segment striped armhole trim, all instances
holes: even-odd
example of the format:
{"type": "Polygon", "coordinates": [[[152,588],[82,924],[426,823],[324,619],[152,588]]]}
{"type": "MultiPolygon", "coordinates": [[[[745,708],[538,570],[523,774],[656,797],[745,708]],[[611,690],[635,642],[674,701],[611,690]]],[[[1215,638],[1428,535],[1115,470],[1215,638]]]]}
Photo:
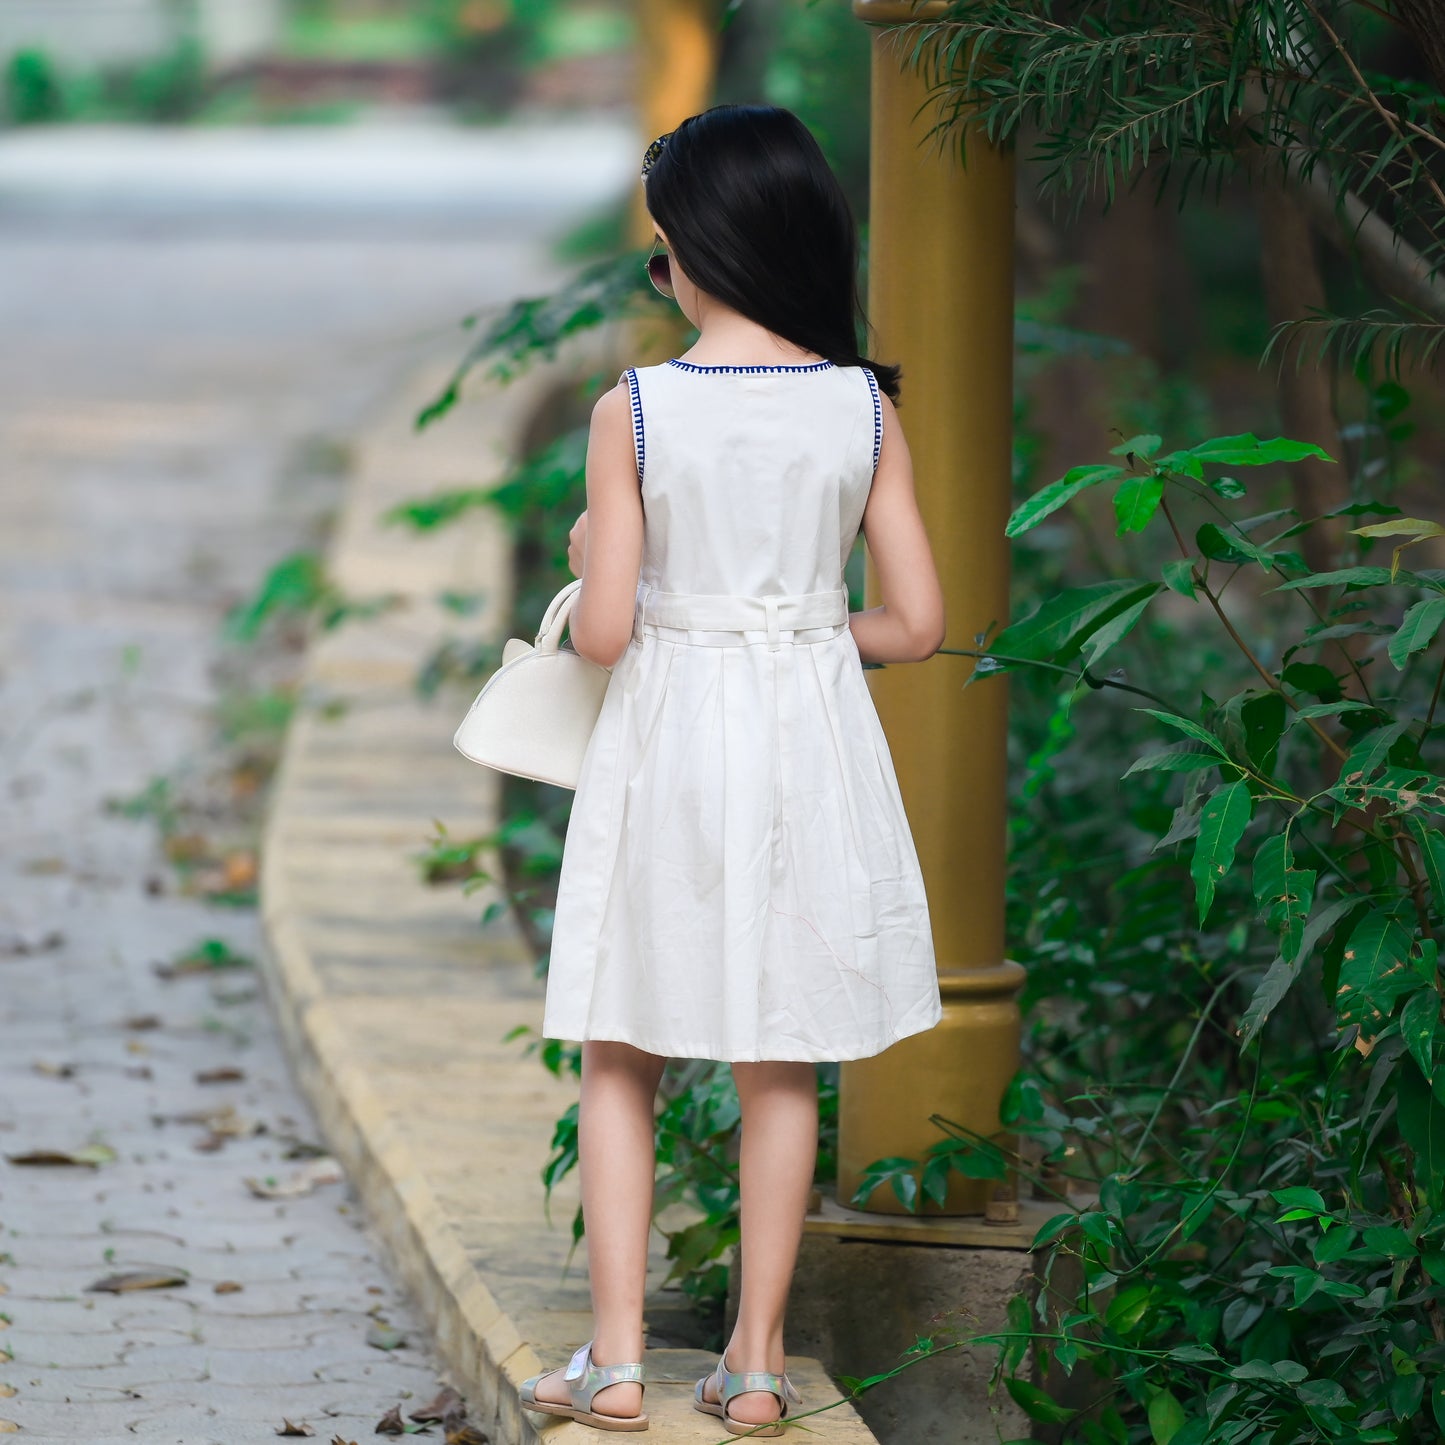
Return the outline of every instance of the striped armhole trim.
{"type": "Polygon", "coordinates": [[[881,450],[883,420],[880,394],[876,378],[872,370],[865,366],[863,370],[872,396],[874,415],[873,471],[876,472],[881,450]]]}
{"type": "Polygon", "coordinates": [[[631,404],[636,462],[640,483],[643,477],[645,462],[645,433],[638,381],[634,368],[629,368],[624,372],[628,383],[631,404]]]}

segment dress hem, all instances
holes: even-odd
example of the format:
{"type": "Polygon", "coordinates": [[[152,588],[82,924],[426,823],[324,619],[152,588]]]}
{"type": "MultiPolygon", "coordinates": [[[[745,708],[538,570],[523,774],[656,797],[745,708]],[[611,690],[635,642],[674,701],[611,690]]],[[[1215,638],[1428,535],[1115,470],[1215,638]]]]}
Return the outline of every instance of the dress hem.
{"type": "Polygon", "coordinates": [[[641,1050],[665,1058],[703,1059],[715,1062],[790,1062],[839,1063],[877,1056],[902,1039],[926,1032],[942,1021],[941,1004],[934,1017],[915,1028],[907,1028],[890,1036],[875,1047],[868,1047],[856,1052],[840,1053],[836,1052],[797,1054],[720,1054],[697,1046],[661,1048],[618,1030],[602,1033],[591,1033],[575,1038],[543,1032],[543,1038],[577,1042],[596,1041],[623,1042],[641,1050]]]}

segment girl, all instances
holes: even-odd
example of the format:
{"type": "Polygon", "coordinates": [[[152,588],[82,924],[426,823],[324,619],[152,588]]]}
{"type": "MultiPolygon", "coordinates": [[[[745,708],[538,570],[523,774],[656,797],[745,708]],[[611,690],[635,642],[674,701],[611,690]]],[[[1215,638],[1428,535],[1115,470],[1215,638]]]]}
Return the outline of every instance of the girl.
{"type": "Polygon", "coordinates": [[[783,1318],[817,1157],[817,1063],[870,1056],[940,1021],[941,1008],[924,887],[889,753],[860,665],[926,660],[944,641],[944,606],[895,409],[900,370],[858,354],[857,232],[846,198],[809,130],[785,108],[721,104],[686,120],[650,147],[642,169],[648,209],[665,252],[649,258],[648,273],[700,333],[686,356],[628,370],[593,409],[586,468],[587,508],[571,533],[570,565],[583,580],[569,626],[576,651],[613,671],[576,789],[561,869],[543,1027],[546,1037],[582,1041],[579,1155],[595,1332],[567,1366],[523,1382],[524,1406],[610,1430],[644,1430],[643,1302],[654,1173],[654,1097],[668,1056],[730,1061],[741,1104],[741,1300],[736,1326],[715,1371],[697,1384],[693,1403],[739,1434],[780,1419],[801,1400],[784,1372],[783,1318]],[[861,526],[879,581],[882,605],[849,615],[842,572],[861,526]]]}

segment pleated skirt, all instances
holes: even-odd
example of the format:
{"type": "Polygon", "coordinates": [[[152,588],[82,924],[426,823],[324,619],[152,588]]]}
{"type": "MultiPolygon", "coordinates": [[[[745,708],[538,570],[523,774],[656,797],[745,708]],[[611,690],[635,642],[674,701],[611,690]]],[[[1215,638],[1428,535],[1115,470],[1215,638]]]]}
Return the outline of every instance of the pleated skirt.
{"type": "Polygon", "coordinates": [[[662,1056],[713,1059],[838,1061],[875,1055],[899,1039],[935,1026],[942,1014],[927,900],[887,743],[847,626],[822,641],[705,645],[674,628],[639,631],[616,663],[581,772],[566,835],[548,972],[543,1032],[548,1039],[617,1039],[662,1056]]]}

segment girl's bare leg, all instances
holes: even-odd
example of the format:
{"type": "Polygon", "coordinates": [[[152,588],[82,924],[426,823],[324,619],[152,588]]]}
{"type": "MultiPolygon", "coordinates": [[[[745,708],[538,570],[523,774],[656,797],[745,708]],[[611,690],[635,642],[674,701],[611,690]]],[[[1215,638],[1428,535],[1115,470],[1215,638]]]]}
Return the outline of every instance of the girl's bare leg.
{"type": "MultiPolygon", "coordinates": [[[[734,1062],[733,1073],[742,1106],[741,1151],[741,1292],[738,1317],[725,1353],[728,1370],[784,1372],[783,1322],[809,1195],[815,1173],[818,1130],[817,1068],[809,1061],[734,1062]]],[[[771,1393],[750,1391],[734,1398],[727,1410],[737,1421],[754,1424],[778,1419],[782,1403],[771,1393]]],[[[711,1383],[704,1387],[705,1398],[716,1403],[716,1392],[711,1383]]]]}
{"type": "MultiPolygon", "coordinates": [[[[666,1060],[620,1041],[583,1041],[579,1126],[579,1164],[589,1272],[594,1313],[593,1360],[598,1366],[643,1360],[643,1305],[648,1244],[655,1177],[654,1101],[666,1060]]],[[[597,1413],[631,1417],[641,1412],[643,1393],[638,1383],[623,1381],[598,1391],[593,1407],[597,1413]]],[[[538,1381],[537,1397],[565,1405],[571,1401],[559,1368],[538,1381]]]]}

